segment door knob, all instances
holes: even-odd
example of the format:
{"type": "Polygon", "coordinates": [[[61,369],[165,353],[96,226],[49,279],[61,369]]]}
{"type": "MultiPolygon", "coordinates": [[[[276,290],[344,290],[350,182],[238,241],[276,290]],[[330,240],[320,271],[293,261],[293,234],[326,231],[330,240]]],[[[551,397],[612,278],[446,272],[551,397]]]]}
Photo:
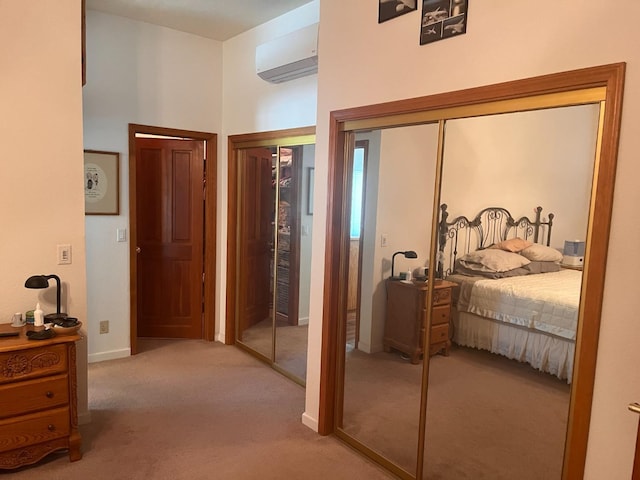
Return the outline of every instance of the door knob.
{"type": "Polygon", "coordinates": [[[136,247],[136,253],[139,253],[137,254],[141,253],[141,249],[140,247],[136,247]]]}
{"type": "Polygon", "coordinates": [[[637,403],[630,403],[628,407],[630,411],[640,414],[640,404],[636,402],[637,403]]]}

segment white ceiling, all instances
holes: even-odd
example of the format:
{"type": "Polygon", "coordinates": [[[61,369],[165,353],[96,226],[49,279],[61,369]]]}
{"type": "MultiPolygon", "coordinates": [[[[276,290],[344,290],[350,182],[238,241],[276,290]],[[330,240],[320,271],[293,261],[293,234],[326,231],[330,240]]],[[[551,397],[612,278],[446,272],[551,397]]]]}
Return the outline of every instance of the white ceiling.
{"type": "Polygon", "coordinates": [[[86,0],[86,8],[125,17],[174,29],[221,41],[228,39],[307,3],[313,0],[86,0]]]}

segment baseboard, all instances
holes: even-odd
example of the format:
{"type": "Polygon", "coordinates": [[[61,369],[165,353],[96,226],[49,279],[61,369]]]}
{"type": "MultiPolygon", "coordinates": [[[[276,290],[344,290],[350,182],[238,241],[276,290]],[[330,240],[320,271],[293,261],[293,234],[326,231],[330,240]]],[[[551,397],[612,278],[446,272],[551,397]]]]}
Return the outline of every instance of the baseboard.
{"type": "Polygon", "coordinates": [[[215,341],[225,344],[225,334],[223,333],[219,333],[215,335],[215,341]]]}
{"type": "Polygon", "coordinates": [[[130,347],[125,349],[115,350],[93,354],[88,354],[88,363],[94,363],[109,360],[124,358],[131,356],[131,351],[130,347]]]}
{"type": "Polygon", "coordinates": [[[318,432],[318,423],[317,419],[310,417],[305,411],[302,415],[302,423],[309,428],[316,432],[318,432]]]}
{"type": "Polygon", "coordinates": [[[309,317],[302,317],[298,319],[298,325],[308,325],[309,323],[309,317]]]}

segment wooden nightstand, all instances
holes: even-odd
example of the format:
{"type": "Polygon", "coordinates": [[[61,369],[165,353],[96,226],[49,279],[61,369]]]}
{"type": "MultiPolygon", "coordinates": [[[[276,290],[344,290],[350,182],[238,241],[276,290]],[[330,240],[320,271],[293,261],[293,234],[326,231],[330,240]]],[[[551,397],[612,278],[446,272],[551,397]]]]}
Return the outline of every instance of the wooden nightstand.
{"type": "MultiPolygon", "coordinates": [[[[423,345],[427,313],[427,283],[410,283],[394,280],[387,280],[386,284],[387,292],[387,301],[385,327],[383,342],[385,351],[398,350],[408,355],[413,364],[418,364],[425,349],[423,345]]],[[[429,343],[429,355],[440,353],[448,355],[450,346],[449,331],[452,291],[455,284],[447,281],[436,282],[433,297],[432,322],[429,343]]]]}
{"type": "MultiPolygon", "coordinates": [[[[70,461],[79,460],[82,456],[80,449],[81,439],[78,431],[77,408],[76,351],[75,343],[80,337],[76,335],[58,336],[45,340],[29,340],[26,336],[26,327],[21,327],[19,337],[0,338],[0,469],[11,469],[35,463],[48,454],[61,449],[68,449],[70,461]]],[[[9,331],[14,328],[7,325],[0,325],[0,330],[9,331]]]]}

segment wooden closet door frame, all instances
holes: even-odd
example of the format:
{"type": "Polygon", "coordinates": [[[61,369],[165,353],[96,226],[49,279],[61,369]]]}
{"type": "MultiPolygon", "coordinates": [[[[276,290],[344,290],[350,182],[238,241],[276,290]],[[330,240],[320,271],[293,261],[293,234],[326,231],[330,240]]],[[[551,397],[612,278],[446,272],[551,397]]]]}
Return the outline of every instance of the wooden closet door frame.
{"type": "Polygon", "coordinates": [[[626,63],[617,63],[557,73],[457,91],[330,112],[327,207],[324,284],[332,288],[324,288],[318,423],[318,433],[327,435],[335,432],[340,373],[339,350],[339,321],[346,290],[342,274],[346,256],[343,238],[346,227],[344,219],[346,165],[345,140],[350,133],[359,129],[393,125],[424,123],[446,120],[457,109],[481,109],[483,105],[514,101],[546,95],[550,96],[587,89],[603,89],[605,109],[601,121],[602,135],[594,178],[588,263],[584,272],[581,312],[582,320],[577,346],[562,478],[566,480],[582,478],[586,460],[604,287],[620,128],[626,63]]]}

